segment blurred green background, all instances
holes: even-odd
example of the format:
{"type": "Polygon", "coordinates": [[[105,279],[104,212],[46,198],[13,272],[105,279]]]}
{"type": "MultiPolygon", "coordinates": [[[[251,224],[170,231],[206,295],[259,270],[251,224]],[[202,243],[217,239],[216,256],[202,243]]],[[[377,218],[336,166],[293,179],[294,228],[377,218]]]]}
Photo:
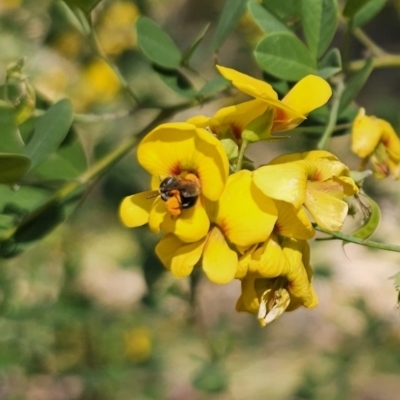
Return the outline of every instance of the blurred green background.
{"type": "MultiPolygon", "coordinates": [[[[315,309],[288,313],[267,328],[261,329],[254,316],[235,312],[235,303],[240,291],[240,282],[218,287],[199,275],[191,280],[177,280],[164,271],[153,250],[158,238],[144,227],[132,231],[123,227],[117,216],[119,202],[125,196],[147,188],[148,179],[131,153],[93,185],[65,222],[44,239],[16,257],[0,259],[0,400],[81,400],[214,399],[218,400],[315,399],[396,400],[400,398],[400,315],[396,307],[397,295],[390,277],[400,271],[397,253],[379,252],[349,244],[344,249],[338,241],[312,243],[312,264],[315,270],[315,286],[321,304],[315,309]]],[[[24,72],[34,87],[42,105],[69,96],[77,114],[112,114],[127,108],[119,80],[106,64],[94,56],[85,38],[70,22],[62,1],[40,0],[0,0],[0,79],[4,82],[7,64],[26,56],[24,72]]],[[[212,33],[224,4],[224,0],[102,0],[93,13],[97,35],[104,51],[118,66],[137,94],[173,103],[177,95],[163,86],[137,49],[134,23],[140,14],[151,17],[167,31],[181,49],[186,48],[201,29],[210,21],[212,26],[192,60],[203,75],[212,77],[214,62],[210,52],[212,33]]],[[[67,176],[72,179],[148,120],[144,113],[139,115],[76,122],[76,129],[62,145],[56,157],[74,160],[74,169],[70,170],[54,159],[37,174],[53,181],[67,176]]],[[[369,113],[389,120],[398,131],[400,127],[400,69],[382,69],[374,72],[356,101],[369,113]]],[[[219,52],[218,63],[261,77],[252,56],[251,48],[260,33],[250,18],[244,18],[219,52]]],[[[379,182],[370,179],[365,190],[381,204],[383,219],[375,239],[400,244],[399,184],[391,181],[379,182]]],[[[400,53],[400,1],[388,1],[378,16],[365,26],[365,31],[388,51],[400,53]]],[[[265,144],[249,153],[261,164],[284,151],[300,151],[313,148],[315,141],[299,134],[283,144],[265,144]]],[[[14,193],[8,186],[0,185],[0,204],[4,211],[12,194],[21,208],[46,198],[49,188],[36,186],[32,183],[14,193]]],[[[354,169],[358,161],[350,153],[349,135],[333,138],[331,149],[354,169]]],[[[178,121],[200,113],[210,115],[227,102],[222,100],[175,116],[178,121]]],[[[363,49],[354,41],[351,46],[354,58],[364,58],[363,49]]],[[[339,46],[344,36],[339,30],[333,42],[339,46]]]]}

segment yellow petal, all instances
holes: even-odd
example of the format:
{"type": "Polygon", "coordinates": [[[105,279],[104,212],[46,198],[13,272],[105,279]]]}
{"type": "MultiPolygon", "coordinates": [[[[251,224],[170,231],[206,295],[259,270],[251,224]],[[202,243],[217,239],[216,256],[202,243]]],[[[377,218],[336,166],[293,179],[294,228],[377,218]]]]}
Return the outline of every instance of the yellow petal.
{"type": "Polygon", "coordinates": [[[230,241],[239,246],[250,246],[257,243],[262,242],[269,236],[272,231],[277,218],[277,211],[274,202],[263,194],[252,182],[252,172],[243,170],[229,176],[225,189],[220,198],[218,212],[216,218],[216,222],[230,241]]]}
{"type": "Polygon", "coordinates": [[[241,286],[242,293],[241,296],[241,305],[243,306],[244,310],[254,314],[258,314],[258,309],[260,304],[257,293],[255,289],[255,282],[256,278],[252,277],[242,279],[241,286]]]}
{"type": "Polygon", "coordinates": [[[228,80],[232,82],[233,85],[243,92],[248,94],[254,97],[259,97],[267,99],[275,100],[279,99],[277,94],[271,85],[261,80],[256,79],[230,68],[223,67],[217,65],[217,68],[223,77],[228,80]]]}
{"type": "Polygon", "coordinates": [[[248,273],[250,261],[251,261],[253,252],[257,249],[257,245],[255,245],[251,247],[246,251],[244,253],[240,258],[238,264],[238,268],[236,272],[235,279],[243,279],[248,273]]]}
{"type": "Polygon", "coordinates": [[[382,141],[390,158],[394,162],[400,162],[400,140],[393,128],[388,122],[384,120],[378,119],[379,126],[381,127],[382,133],[382,141]]]}
{"type": "Polygon", "coordinates": [[[257,99],[226,107],[219,109],[213,117],[209,118],[201,116],[191,118],[187,121],[199,127],[208,128],[220,137],[224,135],[228,131],[237,140],[241,139],[241,134],[243,130],[250,122],[264,113],[268,109],[268,104],[260,100],[257,99]]]}
{"type": "Polygon", "coordinates": [[[282,100],[283,103],[289,106],[303,115],[306,115],[315,109],[320,107],[326,103],[332,95],[332,91],[330,86],[323,78],[313,75],[308,75],[299,81],[282,100]]]}
{"type": "Polygon", "coordinates": [[[308,161],[324,159],[334,161],[339,159],[336,156],[329,152],[324,150],[313,150],[313,151],[298,153],[286,154],[275,158],[267,164],[271,165],[280,164],[288,162],[303,160],[310,160],[308,161]]]}
{"type": "Polygon", "coordinates": [[[202,254],[206,239],[204,238],[200,241],[188,244],[180,240],[174,234],[166,234],[161,240],[156,247],[155,251],[157,255],[163,263],[166,268],[170,269],[174,276],[179,277],[185,277],[191,274],[193,268],[199,260],[202,254]]]}
{"type": "Polygon", "coordinates": [[[145,224],[149,222],[149,214],[156,198],[148,198],[158,192],[151,191],[147,191],[141,193],[130,196],[124,198],[120,206],[119,212],[120,218],[125,225],[129,227],[137,227],[145,224]]]}
{"type": "Polygon", "coordinates": [[[311,308],[317,305],[317,299],[305,267],[303,263],[303,251],[305,250],[306,242],[304,241],[298,241],[294,239],[285,239],[282,244],[283,252],[286,258],[288,265],[288,269],[287,278],[289,282],[288,286],[291,296],[298,298],[305,307],[311,308]]]}
{"type": "Polygon", "coordinates": [[[231,250],[226,242],[223,233],[216,227],[214,227],[209,234],[206,246],[204,250],[202,265],[204,271],[210,281],[219,284],[225,284],[230,282],[235,276],[238,266],[238,255],[232,250],[231,250]]]}
{"type": "Polygon", "coordinates": [[[365,115],[365,111],[362,107],[353,123],[352,130],[351,139],[352,137],[352,143],[351,147],[353,152],[357,155],[362,158],[368,157],[375,149],[381,139],[382,133],[382,128],[379,123],[378,119],[374,117],[370,117],[365,115]]]}
{"type": "Polygon", "coordinates": [[[274,278],[285,274],[286,260],[283,255],[281,247],[275,234],[271,234],[271,235],[257,250],[252,253],[252,256],[248,266],[249,271],[253,273],[257,273],[263,277],[268,278],[274,278]]]}
{"type": "Polygon", "coordinates": [[[342,200],[343,196],[343,189],[341,185],[333,182],[309,182],[307,186],[307,197],[305,203],[306,207],[317,223],[322,228],[331,231],[337,231],[341,229],[348,212],[348,204],[342,200]]]}
{"type": "MultiPolygon", "coordinates": [[[[169,213],[165,213],[163,218],[159,225],[161,230],[167,233],[173,233],[180,239],[185,242],[195,242],[205,237],[209,230],[210,222],[204,207],[200,198],[193,207],[183,210],[179,217],[172,217],[169,213]]],[[[151,219],[150,222],[149,226],[152,226],[151,219]]]]}
{"type": "Polygon", "coordinates": [[[308,217],[303,208],[295,209],[294,206],[289,203],[284,202],[276,200],[275,203],[277,207],[278,211],[278,218],[276,224],[275,229],[281,236],[290,237],[301,239],[305,240],[310,239],[315,235],[315,231],[308,217]]]}
{"type": "Polygon", "coordinates": [[[274,199],[288,202],[292,204],[297,208],[305,201],[308,172],[308,168],[304,161],[299,161],[295,162],[276,165],[269,165],[258,168],[253,174],[253,180],[255,184],[265,195],[274,199]]]}
{"type": "Polygon", "coordinates": [[[229,167],[227,158],[222,145],[216,137],[211,133],[204,129],[198,128],[191,124],[185,123],[169,123],[161,125],[152,131],[143,139],[138,148],[138,159],[141,165],[153,176],[158,176],[162,179],[171,175],[178,175],[184,172],[192,172],[199,177],[201,184],[201,189],[204,196],[212,200],[217,200],[222,191],[228,174],[229,167]]]}

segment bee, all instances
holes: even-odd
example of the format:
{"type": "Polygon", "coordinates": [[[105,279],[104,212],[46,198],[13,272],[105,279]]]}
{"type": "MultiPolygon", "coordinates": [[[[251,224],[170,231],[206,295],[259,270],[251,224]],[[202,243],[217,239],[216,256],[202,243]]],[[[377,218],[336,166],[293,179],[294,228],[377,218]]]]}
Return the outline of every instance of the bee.
{"type": "Polygon", "coordinates": [[[185,178],[175,175],[168,176],[168,177],[161,181],[158,195],[160,195],[161,199],[166,202],[166,207],[170,214],[175,217],[180,215],[183,209],[187,209],[194,206],[201,192],[198,178],[193,174],[187,174],[185,178]]]}

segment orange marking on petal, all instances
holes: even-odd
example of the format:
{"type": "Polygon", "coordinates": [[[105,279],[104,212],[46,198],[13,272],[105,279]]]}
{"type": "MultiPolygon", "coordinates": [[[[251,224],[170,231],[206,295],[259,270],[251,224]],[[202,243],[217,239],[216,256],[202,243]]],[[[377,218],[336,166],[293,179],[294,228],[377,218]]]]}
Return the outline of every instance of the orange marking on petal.
{"type": "Polygon", "coordinates": [[[182,173],[182,169],[180,164],[178,163],[176,164],[170,168],[170,175],[174,175],[178,176],[182,173]]]}

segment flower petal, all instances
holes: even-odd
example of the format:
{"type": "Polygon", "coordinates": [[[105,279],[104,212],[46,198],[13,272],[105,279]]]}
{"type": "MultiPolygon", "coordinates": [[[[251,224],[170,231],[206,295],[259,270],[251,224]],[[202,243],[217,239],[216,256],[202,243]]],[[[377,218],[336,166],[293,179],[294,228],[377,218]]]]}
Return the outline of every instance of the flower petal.
{"type": "Polygon", "coordinates": [[[326,159],[334,161],[338,161],[338,158],[330,152],[323,150],[313,150],[308,152],[296,153],[286,154],[275,158],[267,164],[270,165],[281,164],[283,163],[302,160],[315,160],[326,159]]]}
{"type": "Polygon", "coordinates": [[[256,99],[253,100],[222,108],[218,110],[212,118],[201,116],[190,118],[187,122],[191,123],[202,128],[208,128],[219,137],[224,136],[227,131],[236,139],[241,139],[241,134],[244,128],[252,121],[264,113],[268,108],[268,104],[260,100],[256,99]]]}
{"type": "Polygon", "coordinates": [[[256,273],[266,278],[274,278],[279,276],[285,274],[286,260],[283,255],[281,247],[275,234],[271,234],[271,236],[264,242],[262,246],[252,253],[251,259],[249,263],[249,272],[256,273]]]}
{"type": "Polygon", "coordinates": [[[299,161],[295,162],[282,164],[262,166],[253,172],[253,180],[256,186],[267,196],[277,200],[282,200],[291,203],[296,208],[303,204],[306,196],[306,189],[308,173],[308,168],[304,161],[299,161]]]}
{"type": "Polygon", "coordinates": [[[188,244],[180,240],[174,234],[166,234],[161,240],[156,247],[155,251],[157,255],[163,263],[166,268],[170,269],[174,276],[179,277],[185,277],[190,275],[194,267],[201,257],[206,240],[205,238],[196,242],[188,244]]]}
{"type": "Polygon", "coordinates": [[[302,207],[296,210],[292,204],[276,200],[275,203],[277,207],[278,211],[278,217],[275,228],[279,235],[287,237],[292,237],[297,239],[301,239],[305,240],[310,239],[315,236],[315,231],[307,215],[302,207]]]}
{"type": "Polygon", "coordinates": [[[226,242],[223,233],[215,226],[211,231],[208,238],[206,246],[204,250],[202,265],[204,271],[208,278],[214,283],[223,284],[229,283],[235,276],[238,266],[238,258],[236,253],[232,250],[231,250],[226,242]]]}
{"type": "Polygon", "coordinates": [[[303,263],[303,251],[305,251],[306,241],[299,241],[292,239],[285,239],[282,243],[283,252],[287,260],[288,266],[287,278],[289,282],[288,286],[291,296],[298,298],[303,305],[309,308],[314,307],[319,304],[312,286],[306,269],[303,263]]]}
{"type": "Polygon", "coordinates": [[[263,194],[252,182],[252,172],[243,170],[229,176],[225,189],[220,198],[218,212],[215,221],[230,241],[239,246],[248,246],[265,241],[272,231],[277,218],[277,211],[274,202],[263,194]]]}
{"type": "MultiPolygon", "coordinates": [[[[195,242],[205,237],[209,229],[210,222],[204,207],[203,207],[201,198],[199,198],[195,205],[191,208],[182,210],[182,212],[179,217],[175,218],[166,212],[163,217],[160,223],[160,229],[167,233],[173,233],[180,239],[185,242],[195,242]]],[[[152,222],[148,225],[152,226],[152,222]]]]}
{"type": "Polygon", "coordinates": [[[239,72],[233,69],[224,67],[217,65],[216,67],[224,78],[232,82],[233,85],[243,92],[248,94],[254,97],[261,98],[265,99],[278,100],[278,96],[277,94],[271,85],[264,81],[256,79],[245,74],[239,72]]]}
{"type": "Polygon", "coordinates": [[[314,75],[308,75],[300,80],[281,101],[301,114],[306,115],[315,109],[320,107],[326,103],[332,95],[332,91],[330,85],[325,80],[318,76],[314,75]]]}
{"type": "Polygon", "coordinates": [[[307,197],[305,203],[306,207],[317,223],[322,228],[331,231],[337,231],[341,229],[348,212],[348,204],[342,200],[343,196],[343,187],[335,182],[309,182],[307,186],[307,197]]]}
{"type": "Polygon", "coordinates": [[[192,172],[199,177],[201,184],[201,189],[204,196],[212,200],[216,200],[222,191],[227,177],[229,168],[228,161],[222,145],[212,134],[204,129],[196,128],[193,124],[183,123],[167,123],[159,126],[148,134],[139,145],[137,153],[140,164],[153,176],[158,176],[162,179],[171,175],[179,175],[184,172],[192,172]]]}
{"type": "Polygon", "coordinates": [[[121,203],[119,211],[120,218],[125,225],[132,228],[140,226],[145,224],[149,222],[149,214],[152,207],[154,203],[155,199],[150,199],[148,198],[158,192],[151,191],[147,191],[141,193],[126,197],[125,197],[121,203]]]}
{"type": "Polygon", "coordinates": [[[353,123],[352,130],[351,139],[352,137],[352,143],[351,147],[353,152],[360,157],[363,158],[367,157],[372,154],[381,139],[382,133],[382,128],[379,123],[378,119],[374,117],[370,117],[365,115],[365,109],[361,108],[358,114],[353,123]]]}
{"type": "Polygon", "coordinates": [[[258,297],[258,295],[255,289],[255,283],[256,277],[249,277],[242,280],[241,285],[241,292],[242,290],[241,296],[239,299],[236,307],[238,311],[246,311],[257,315],[260,303],[258,297]],[[243,306],[243,308],[239,309],[238,308],[239,305],[243,306]]]}

